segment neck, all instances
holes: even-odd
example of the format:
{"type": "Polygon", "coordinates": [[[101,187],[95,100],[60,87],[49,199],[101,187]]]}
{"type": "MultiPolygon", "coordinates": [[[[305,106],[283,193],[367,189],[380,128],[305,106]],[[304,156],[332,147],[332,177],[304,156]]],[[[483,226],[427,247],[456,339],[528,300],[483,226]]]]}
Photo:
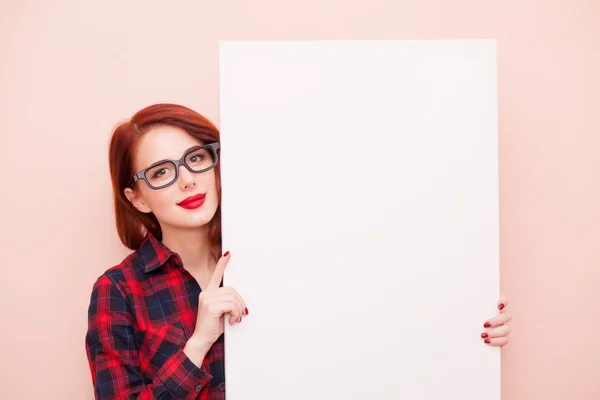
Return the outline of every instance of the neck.
{"type": "Polygon", "coordinates": [[[162,227],[163,238],[162,243],[172,251],[177,253],[181,258],[184,266],[191,274],[211,272],[214,270],[216,263],[215,259],[209,248],[208,233],[208,227],[204,226],[199,229],[179,230],[174,230],[167,227],[162,227]]]}

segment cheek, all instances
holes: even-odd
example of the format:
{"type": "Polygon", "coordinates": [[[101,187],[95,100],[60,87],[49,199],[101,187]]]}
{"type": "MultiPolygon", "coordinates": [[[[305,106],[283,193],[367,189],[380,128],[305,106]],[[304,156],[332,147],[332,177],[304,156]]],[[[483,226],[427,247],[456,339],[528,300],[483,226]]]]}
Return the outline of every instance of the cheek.
{"type": "Polygon", "coordinates": [[[208,196],[208,197],[207,205],[209,205],[213,212],[218,208],[219,204],[219,200],[216,191],[212,191],[208,196]]]}
{"type": "Polygon", "coordinates": [[[211,199],[218,199],[218,197],[216,185],[216,181],[213,177],[209,177],[209,178],[200,182],[199,181],[201,190],[207,193],[207,197],[211,199]]]}
{"type": "Polygon", "coordinates": [[[206,191],[207,195],[206,208],[210,208],[213,213],[218,206],[219,204],[219,197],[217,191],[217,187],[216,178],[213,172],[201,181],[198,182],[203,191],[206,191]]]}
{"type": "Polygon", "coordinates": [[[216,180],[215,171],[214,169],[210,171],[206,175],[202,174],[201,178],[198,182],[200,188],[207,192],[211,196],[217,197],[217,185],[216,180]]]}
{"type": "Polygon", "coordinates": [[[158,210],[158,214],[160,214],[162,210],[167,210],[169,206],[173,205],[173,196],[172,191],[173,187],[169,188],[155,191],[149,188],[144,194],[144,199],[146,203],[155,214],[156,214],[158,210]]]}

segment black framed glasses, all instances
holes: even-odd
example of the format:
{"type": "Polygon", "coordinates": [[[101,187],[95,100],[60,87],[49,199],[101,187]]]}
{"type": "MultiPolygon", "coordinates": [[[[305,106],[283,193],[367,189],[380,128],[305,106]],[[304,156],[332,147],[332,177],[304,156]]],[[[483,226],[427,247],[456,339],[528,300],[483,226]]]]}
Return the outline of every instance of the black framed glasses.
{"type": "Polygon", "coordinates": [[[160,160],[134,175],[129,186],[133,186],[137,181],[142,180],[152,189],[156,190],[165,188],[171,185],[177,181],[179,174],[179,167],[182,165],[192,173],[203,173],[215,167],[218,162],[218,151],[220,148],[220,142],[215,142],[204,145],[193,147],[187,150],[183,156],[177,160],[160,160]]]}

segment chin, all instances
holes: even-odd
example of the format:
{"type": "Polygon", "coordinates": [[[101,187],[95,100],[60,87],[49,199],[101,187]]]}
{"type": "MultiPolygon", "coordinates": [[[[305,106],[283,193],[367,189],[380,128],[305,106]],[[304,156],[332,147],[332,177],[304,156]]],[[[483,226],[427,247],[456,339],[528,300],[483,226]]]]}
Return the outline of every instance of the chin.
{"type": "Polygon", "coordinates": [[[216,208],[206,208],[202,207],[195,210],[185,210],[187,214],[183,220],[180,219],[177,224],[188,228],[195,228],[203,226],[209,223],[214,217],[216,212],[216,208]]]}
{"type": "Polygon", "coordinates": [[[212,219],[212,218],[207,217],[205,218],[201,218],[190,220],[189,220],[185,222],[188,228],[199,228],[209,224],[212,219]]]}
{"type": "Polygon", "coordinates": [[[179,230],[193,230],[201,228],[208,225],[212,218],[198,218],[183,220],[170,220],[167,224],[173,228],[179,230]]]}

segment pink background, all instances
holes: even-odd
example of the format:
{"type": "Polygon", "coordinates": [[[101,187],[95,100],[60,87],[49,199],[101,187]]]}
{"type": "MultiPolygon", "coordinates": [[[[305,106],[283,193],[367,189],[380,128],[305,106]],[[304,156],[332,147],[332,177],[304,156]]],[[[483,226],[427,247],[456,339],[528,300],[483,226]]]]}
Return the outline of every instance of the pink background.
{"type": "Polygon", "coordinates": [[[107,138],[114,123],[152,102],[178,102],[197,109],[218,124],[217,41],[223,39],[393,39],[498,38],[499,78],[502,289],[509,297],[513,315],[511,343],[502,350],[503,400],[600,399],[600,317],[600,188],[600,4],[597,0],[499,1],[465,0],[278,1],[273,0],[194,2],[124,1],[93,2],[12,0],[0,5],[0,125],[3,187],[1,199],[2,249],[0,369],[2,399],[93,399],[84,346],[87,307],[91,286],[96,277],[127,254],[115,237],[107,163],[107,138]]]}

